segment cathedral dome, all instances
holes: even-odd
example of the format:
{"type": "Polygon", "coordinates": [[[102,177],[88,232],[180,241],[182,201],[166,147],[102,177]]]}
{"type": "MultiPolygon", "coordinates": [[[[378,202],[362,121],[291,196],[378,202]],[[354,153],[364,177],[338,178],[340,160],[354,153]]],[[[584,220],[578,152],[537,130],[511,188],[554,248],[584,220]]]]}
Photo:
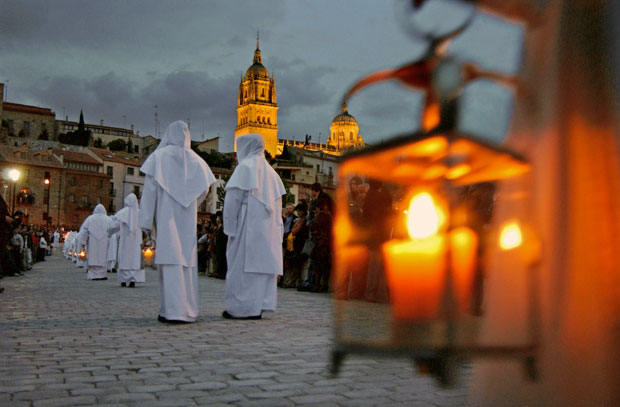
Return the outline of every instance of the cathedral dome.
{"type": "Polygon", "coordinates": [[[250,66],[246,72],[245,76],[245,80],[258,79],[269,80],[269,73],[267,69],[262,65],[262,59],[261,52],[259,48],[259,41],[257,36],[257,44],[253,59],[253,65],[250,66]]]}
{"type": "Polygon", "coordinates": [[[342,113],[333,118],[332,124],[350,124],[357,125],[357,122],[355,118],[351,115],[348,112],[346,103],[343,103],[342,108],[342,113]]]}
{"type": "Polygon", "coordinates": [[[254,79],[262,79],[269,80],[269,73],[267,69],[259,62],[255,62],[252,66],[250,66],[246,72],[245,76],[245,80],[254,79]]]}

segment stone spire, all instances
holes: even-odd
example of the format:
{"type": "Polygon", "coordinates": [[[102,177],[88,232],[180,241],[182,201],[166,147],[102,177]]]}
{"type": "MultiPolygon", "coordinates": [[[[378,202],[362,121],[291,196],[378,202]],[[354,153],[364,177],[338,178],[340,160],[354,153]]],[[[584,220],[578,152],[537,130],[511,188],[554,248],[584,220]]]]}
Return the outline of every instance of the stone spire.
{"type": "Polygon", "coordinates": [[[259,47],[259,33],[257,30],[257,44],[256,49],[254,55],[253,62],[254,64],[259,63],[257,64],[262,64],[262,60],[261,53],[259,47]]]}

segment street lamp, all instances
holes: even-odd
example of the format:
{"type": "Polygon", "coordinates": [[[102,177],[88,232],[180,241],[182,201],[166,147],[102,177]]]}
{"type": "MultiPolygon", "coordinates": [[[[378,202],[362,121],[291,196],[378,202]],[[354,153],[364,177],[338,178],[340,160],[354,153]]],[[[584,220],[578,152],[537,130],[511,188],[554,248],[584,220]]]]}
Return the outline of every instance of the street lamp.
{"type": "Polygon", "coordinates": [[[15,209],[14,210],[15,204],[15,193],[16,183],[20,177],[21,174],[19,170],[15,169],[11,169],[8,174],[10,179],[13,181],[12,201],[12,205],[11,214],[13,214],[15,209]]]}
{"type": "Polygon", "coordinates": [[[44,183],[47,187],[47,209],[46,214],[47,219],[46,219],[48,224],[52,223],[50,221],[49,210],[51,197],[50,192],[50,184],[51,186],[50,178],[48,175],[45,179],[44,177],[44,183]]]}

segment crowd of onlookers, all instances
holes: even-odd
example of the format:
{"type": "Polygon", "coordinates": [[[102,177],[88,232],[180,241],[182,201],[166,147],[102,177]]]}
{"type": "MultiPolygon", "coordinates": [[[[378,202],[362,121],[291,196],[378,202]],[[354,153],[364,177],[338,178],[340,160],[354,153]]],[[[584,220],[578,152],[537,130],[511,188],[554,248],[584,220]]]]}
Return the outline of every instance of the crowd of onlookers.
{"type": "Polygon", "coordinates": [[[221,279],[225,279],[227,270],[226,253],[227,236],[223,232],[223,216],[220,210],[214,215],[210,216],[200,224],[197,225],[197,237],[198,243],[197,247],[198,259],[198,272],[213,277],[221,279]]]}
{"type": "MultiPolygon", "coordinates": [[[[18,276],[31,269],[33,264],[45,260],[46,256],[51,255],[54,245],[59,246],[62,236],[57,228],[46,225],[38,225],[22,223],[26,215],[20,210],[10,213],[5,201],[0,197],[0,278],[7,276],[18,276]]],[[[0,287],[0,292],[4,291],[0,287]]]]}

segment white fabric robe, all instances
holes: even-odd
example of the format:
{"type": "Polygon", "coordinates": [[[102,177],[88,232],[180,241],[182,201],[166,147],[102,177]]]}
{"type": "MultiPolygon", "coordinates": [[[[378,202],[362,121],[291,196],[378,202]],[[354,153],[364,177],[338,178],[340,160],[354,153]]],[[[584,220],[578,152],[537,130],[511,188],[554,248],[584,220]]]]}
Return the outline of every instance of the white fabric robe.
{"type": "Polygon", "coordinates": [[[117,260],[118,264],[117,282],[122,283],[136,282],[145,283],[145,272],[141,264],[141,255],[142,229],[136,225],[130,226],[130,223],[135,219],[136,223],[139,216],[139,209],[137,209],[137,199],[134,194],[130,194],[125,200],[125,207],[118,212],[113,222],[113,226],[107,233],[113,232],[115,236],[119,236],[119,244],[117,260]],[[128,201],[135,202],[135,209],[128,207],[128,201]],[[130,217],[128,213],[131,210],[135,212],[130,217]]]}
{"type": "Polygon", "coordinates": [[[281,243],[283,232],[283,225],[281,213],[282,199],[285,189],[279,177],[264,158],[264,140],[259,134],[248,134],[237,139],[237,152],[239,163],[226,187],[223,218],[224,231],[229,237],[227,245],[227,258],[228,268],[226,280],[225,306],[228,313],[236,317],[259,316],[262,311],[275,311],[277,302],[277,276],[282,274],[283,264],[281,243]]]}
{"type": "MultiPolygon", "coordinates": [[[[117,262],[117,257],[119,236],[116,232],[109,237],[107,257],[107,270],[110,271],[113,269],[117,262]]],[[[111,216],[112,222],[113,225],[114,220],[111,216]]]]}
{"type": "Polygon", "coordinates": [[[78,237],[79,242],[78,246],[87,246],[87,262],[88,268],[87,279],[106,278],[107,267],[108,238],[107,231],[111,224],[111,219],[106,215],[104,205],[98,204],[95,209],[93,214],[86,218],[80,229],[78,237]]]}
{"type": "Polygon", "coordinates": [[[60,247],[60,233],[57,231],[53,233],[53,237],[52,244],[54,248],[56,248],[60,247]]]}
{"type": "Polygon", "coordinates": [[[206,163],[190,149],[190,135],[186,124],[178,120],[169,126],[158,148],[150,155],[141,168],[146,177],[140,203],[138,226],[147,230],[156,230],[156,249],[154,261],[158,268],[160,283],[160,298],[159,315],[167,319],[194,322],[198,315],[197,246],[196,237],[197,211],[198,206],[206,196],[210,185],[216,180],[206,163]]]}

